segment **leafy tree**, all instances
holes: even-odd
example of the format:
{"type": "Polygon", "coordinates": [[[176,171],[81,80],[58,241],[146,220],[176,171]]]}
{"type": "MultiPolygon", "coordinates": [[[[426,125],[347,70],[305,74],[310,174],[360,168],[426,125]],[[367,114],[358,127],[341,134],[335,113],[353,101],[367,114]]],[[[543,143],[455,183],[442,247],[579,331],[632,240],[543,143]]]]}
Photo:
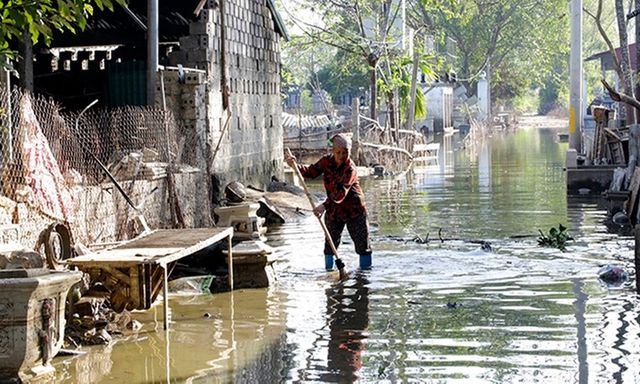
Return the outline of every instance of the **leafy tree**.
{"type": "Polygon", "coordinates": [[[560,59],[567,48],[569,23],[566,14],[566,0],[441,0],[447,9],[430,16],[434,25],[442,29],[444,34],[455,41],[457,58],[455,62],[460,81],[469,85],[473,84],[481,72],[486,72],[491,81],[493,99],[506,100],[520,94],[533,84],[540,84],[552,69],[555,62],[560,59]]]}
{"type": "Polygon", "coordinates": [[[29,33],[33,42],[43,41],[49,45],[54,30],[75,32],[85,28],[89,17],[93,14],[95,4],[100,10],[107,9],[112,11],[115,2],[126,6],[127,0],[12,0],[2,1],[0,3],[0,12],[2,16],[0,24],[0,61],[5,62],[7,58],[14,58],[16,53],[11,48],[11,43],[23,38],[25,31],[29,33]]]}
{"type": "MultiPolygon", "coordinates": [[[[370,114],[373,119],[377,118],[378,84],[378,78],[382,71],[386,71],[386,75],[390,75],[388,63],[402,56],[403,52],[400,44],[401,34],[398,28],[402,12],[401,2],[389,0],[378,1],[370,0],[353,1],[347,0],[336,0],[320,3],[310,0],[303,0],[303,7],[307,9],[313,9],[316,15],[315,19],[310,21],[296,20],[296,24],[300,27],[310,43],[322,46],[326,50],[328,46],[344,54],[344,62],[353,62],[357,59],[361,64],[350,67],[367,69],[369,80],[370,98],[370,114]],[[385,64],[388,68],[382,68],[380,64],[385,64]],[[392,60],[386,60],[387,56],[392,60]]],[[[432,0],[424,0],[425,5],[432,0]]],[[[289,12],[294,19],[293,12],[289,12]]]]}
{"type": "Polygon", "coordinates": [[[369,85],[367,80],[368,76],[368,67],[359,57],[355,57],[342,51],[337,51],[331,60],[323,67],[318,72],[318,78],[324,89],[335,97],[359,89],[366,89],[369,85]]]}

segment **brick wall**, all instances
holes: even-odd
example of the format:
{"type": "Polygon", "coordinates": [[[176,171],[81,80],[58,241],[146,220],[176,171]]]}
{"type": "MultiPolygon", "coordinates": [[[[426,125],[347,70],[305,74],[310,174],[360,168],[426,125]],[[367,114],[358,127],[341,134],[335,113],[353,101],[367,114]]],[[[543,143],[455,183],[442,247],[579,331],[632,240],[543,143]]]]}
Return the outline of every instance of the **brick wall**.
{"type": "MultiPolygon", "coordinates": [[[[236,0],[225,1],[226,63],[230,93],[230,107],[232,115],[210,169],[215,181],[214,200],[220,199],[222,189],[228,182],[236,180],[246,185],[262,187],[268,183],[272,175],[280,176],[283,156],[282,138],[280,83],[280,35],[275,31],[273,18],[265,0],[236,0]]],[[[190,24],[190,35],[180,40],[180,50],[171,53],[171,65],[181,64],[186,67],[205,70],[204,74],[187,72],[184,84],[180,83],[175,72],[165,73],[165,90],[167,97],[167,104],[184,123],[186,129],[195,129],[202,140],[195,150],[201,158],[201,166],[206,167],[217,145],[227,116],[222,109],[220,50],[220,10],[209,3],[210,8],[203,10],[199,20],[190,24]]]]}

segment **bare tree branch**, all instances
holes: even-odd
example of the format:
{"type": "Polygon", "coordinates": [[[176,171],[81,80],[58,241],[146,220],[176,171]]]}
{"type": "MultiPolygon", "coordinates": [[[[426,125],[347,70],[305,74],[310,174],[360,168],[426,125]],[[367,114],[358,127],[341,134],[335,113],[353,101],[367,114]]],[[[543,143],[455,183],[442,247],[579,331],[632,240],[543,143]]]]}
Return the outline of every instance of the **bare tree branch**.
{"type": "Polygon", "coordinates": [[[609,93],[612,99],[617,102],[622,102],[626,104],[630,105],[640,110],[640,101],[623,93],[617,92],[607,83],[605,79],[601,79],[602,83],[609,93]]]}

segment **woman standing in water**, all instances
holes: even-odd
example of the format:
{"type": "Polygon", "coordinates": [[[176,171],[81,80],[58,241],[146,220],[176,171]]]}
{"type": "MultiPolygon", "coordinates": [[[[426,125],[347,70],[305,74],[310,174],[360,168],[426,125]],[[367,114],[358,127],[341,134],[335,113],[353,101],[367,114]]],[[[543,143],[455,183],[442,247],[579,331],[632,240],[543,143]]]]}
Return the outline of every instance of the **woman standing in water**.
{"type": "MultiPolygon", "coordinates": [[[[314,208],[313,213],[320,218],[324,213],[324,221],[334,244],[337,250],[340,240],[345,225],[354,244],[356,252],[359,256],[360,268],[367,269],[372,266],[372,254],[369,239],[369,229],[366,206],[362,189],[359,183],[355,163],[350,159],[351,139],[339,133],[331,139],[332,145],[332,153],[324,156],[313,165],[298,167],[303,177],[312,179],[322,175],[327,197],[324,202],[314,208]]],[[[325,240],[324,250],[325,260],[325,267],[329,270],[333,268],[334,256],[329,243],[325,240]]],[[[295,157],[285,154],[285,160],[291,167],[296,166],[295,157]]]]}

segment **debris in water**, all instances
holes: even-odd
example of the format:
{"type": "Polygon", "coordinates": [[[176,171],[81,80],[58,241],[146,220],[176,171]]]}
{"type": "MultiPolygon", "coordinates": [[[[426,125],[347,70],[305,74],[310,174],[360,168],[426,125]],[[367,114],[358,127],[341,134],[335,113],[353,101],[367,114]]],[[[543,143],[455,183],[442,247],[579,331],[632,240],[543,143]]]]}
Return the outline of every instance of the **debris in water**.
{"type": "Polygon", "coordinates": [[[446,305],[446,307],[450,309],[454,309],[457,308],[462,307],[462,303],[458,303],[454,301],[455,302],[450,302],[448,301],[446,305]]]}
{"type": "Polygon", "coordinates": [[[599,279],[609,285],[615,286],[619,286],[625,282],[629,279],[629,274],[622,267],[613,265],[606,265],[600,269],[598,273],[599,279]]]}

